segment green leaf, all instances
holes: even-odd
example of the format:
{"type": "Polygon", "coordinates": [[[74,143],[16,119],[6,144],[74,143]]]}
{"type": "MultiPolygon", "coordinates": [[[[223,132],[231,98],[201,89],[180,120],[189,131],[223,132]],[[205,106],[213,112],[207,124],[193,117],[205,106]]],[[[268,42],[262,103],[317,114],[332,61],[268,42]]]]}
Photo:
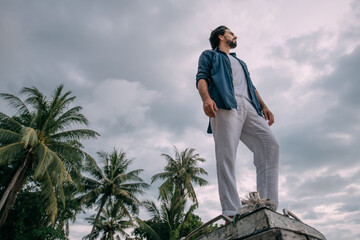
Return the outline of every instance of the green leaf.
{"type": "Polygon", "coordinates": [[[24,103],[21,99],[11,94],[4,93],[0,93],[0,97],[1,97],[8,101],[9,105],[15,109],[17,109],[19,115],[26,115],[30,114],[30,112],[26,105],[24,103]]]}
{"type": "Polygon", "coordinates": [[[52,180],[48,171],[46,170],[41,179],[39,179],[39,180],[42,185],[42,194],[47,201],[46,202],[46,212],[50,215],[51,219],[51,221],[54,225],[55,221],[55,218],[57,214],[58,207],[57,204],[57,200],[54,185],[52,180]]]}
{"type": "Polygon", "coordinates": [[[33,147],[38,143],[38,137],[36,131],[32,128],[28,127],[24,127],[21,131],[22,136],[22,140],[24,143],[24,148],[27,148],[28,146],[33,147]]]}
{"type": "Polygon", "coordinates": [[[47,138],[54,141],[57,140],[63,141],[66,140],[77,140],[95,138],[101,135],[96,132],[91,130],[85,129],[75,129],[77,130],[72,130],[61,132],[50,136],[47,138]]]}
{"type": "Polygon", "coordinates": [[[20,156],[24,148],[24,143],[22,142],[17,142],[15,143],[9,144],[5,146],[0,148],[0,166],[7,164],[20,156]]]}
{"type": "Polygon", "coordinates": [[[20,132],[23,126],[18,122],[12,118],[5,114],[1,112],[0,113],[0,122],[2,126],[2,128],[4,128],[8,130],[11,130],[16,132],[20,132]]]}
{"type": "Polygon", "coordinates": [[[141,218],[136,218],[136,220],[138,224],[144,231],[150,235],[152,239],[157,240],[161,240],[160,236],[145,222],[140,219],[141,218]]]}
{"type": "Polygon", "coordinates": [[[52,155],[48,154],[48,147],[41,143],[36,149],[37,161],[37,165],[34,172],[34,178],[36,179],[43,176],[45,173],[48,167],[51,163],[53,160],[52,155]]]}
{"type": "Polygon", "coordinates": [[[0,129],[0,144],[5,144],[9,143],[18,142],[21,140],[21,134],[14,132],[10,130],[2,129],[0,129]]]}

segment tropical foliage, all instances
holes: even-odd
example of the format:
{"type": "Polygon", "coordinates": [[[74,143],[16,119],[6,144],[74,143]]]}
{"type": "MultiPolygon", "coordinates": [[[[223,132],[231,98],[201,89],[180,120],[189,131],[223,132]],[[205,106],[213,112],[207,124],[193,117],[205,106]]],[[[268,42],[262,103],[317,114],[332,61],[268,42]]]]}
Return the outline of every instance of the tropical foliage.
{"type": "MultiPolygon", "coordinates": [[[[180,153],[175,146],[175,158],[163,153],[162,155],[167,160],[167,164],[164,169],[165,171],[157,174],[152,177],[152,182],[161,179],[165,180],[159,188],[159,199],[162,201],[159,209],[154,201],[144,201],[142,204],[152,217],[152,218],[146,221],[138,220],[139,227],[134,230],[134,235],[149,239],[162,240],[169,239],[171,240],[186,236],[192,231],[202,224],[200,218],[193,213],[197,207],[198,203],[193,183],[203,186],[207,184],[207,181],[198,175],[207,174],[204,169],[197,166],[199,162],[206,161],[198,156],[200,155],[194,153],[195,149],[186,149],[180,153]],[[186,209],[188,199],[195,203],[186,209]]],[[[200,233],[208,230],[209,228],[200,233]]]]}
{"type": "Polygon", "coordinates": [[[50,239],[65,240],[66,236],[65,231],[52,225],[46,212],[44,206],[44,200],[37,186],[26,186],[18,195],[17,200],[1,230],[0,231],[0,239],[5,240],[35,240],[50,239]]]}
{"type": "Polygon", "coordinates": [[[165,167],[163,172],[157,174],[152,177],[152,183],[159,179],[165,180],[160,187],[160,197],[163,197],[167,192],[171,192],[175,191],[179,194],[177,196],[180,201],[185,199],[187,197],[191,200],[198,205],[197,199],[193,184],[197,184],[201,186],[208,184],[209,183],[198,175],[207,175],[207,172],[202,168],[198,166],[199,162],[203,162],[206,160],[198,156],[200,155],[194,153],[195,149],[191,148],[190,149],[186,149],[180,153],[178,151],[176,147],[174,147],[175,158],[171,157],[172,156],[165,154],[161,155],[167,160],[167,164],[165,167]]]}
{"type": "Polygon", "coordinates": [[[189,219],[189,218],[195,209],[197,205],[193,205],[185,212],[186,200],[178,200],[177,192],[172,192],[166,193],[162,199],[162,203],[159,209],[153,201],[147,201],[143,202],[143,205],[151,215],[152,217],[149,222],[149,224],[138,219],[139,224],[142,228],[145,233],[145,236],[151,239],[156,239],[163,240],[167,239],[171,240],[180,239],[180,232],[183,226],[189,219]],[[161,228],[155,230],[151,229],[151,225],[157,226],[161,228]],[[164,231],[159,231],[162,227],[164,231]]]}
{"type": "Polygon", "coordinates": [[[46,211],[50,216],[53,224],[58,211],[58,198],[62,204],[65,204],[65,195],[63,185],[66,181],[72,182],[72,178],[70,172],[76,177],[76,173],[77,165],[81,164],[81,158],[90,158],[87,153],[78,148],[82,139],[96,138],[99,134],[94,131],[87,129],[82,129],[68,130],[73,125],[87,125],[88,121],[84,115],[80,113],[82,109],[81,106],[69,107],[71,103],[75,100],[75,96],[71,96],[71,91],[63,92],[63,85],[59,85],[49,98],[42,93],[35,87],[22,89],[21,94],[26,95],[26,99],[23,101],[15,95],[3,93],[0,96],[4,99],[17,111],[15,116],[11,117],[0,111],[0,166],[7,166],[7,171],[12,177],[2,190],[2,196],[0,202],[1,217],[0,224],[4,223],[11,207],[15,202],[17,195],[31,176],[35,182],[40,183],[41,192],[46,204],[46,211]]]}
{"type": "Polygon", "coordinates": [[[145,189],[149,187],[138,175],[144,170],[140,169],[128,171],[128,167],[132,164],[132,160],[126,157],[126,153],[122,151],[118,152],[115,148],[112,153],[98,152],[99,159],[103,165],[103,169],[92,158],[87,160],[84,170],[92,177],[85,177],[85,181],[84,185],[86,193],[81,197],[81,201],[89,208],[95,205],[98,206],[96,217],[94,218],[92,230],[88,238],[93,239],[100,215],[106,203],[113,202],[116,208],[131,220],[133,214],[137,213],[139,204],[140,203],[137,196],[143,194],[145,189]]]}
{"type": "MultiPolygon", "coordinates": [[[[203,177],[207,172],[197,165],[205,161],[191,148],[179,152],[175,146],[174,157],[162,154],[167,162],[163,172],[155,174],[152,178],[152,182],[163,180],[159,188],[158,203],[151,201],[140,202],[139,198],[149,186],[141,179],[142,169],[130,170],[133,160],[128,159],[124,151],[98,152],[96,160],[84,151],[83,140],[96,138],[100,135],[93,130],[76,128],[82,125],[88,126],[88,119],[81,113],[82,107],[73,105],[75,98],[70,91],[65,91],[60,84],[50,96],[46,96],[35,87],[23,88],[20,93],[23,98],[8,93],[0,93],[0,97],[16,112],[11,115],[0,111],[0,239],[9,240],[26,239],[69,239],[69,226],[71,221],[75,221],[78,214],[86,209],[96,209],[96,213],[87,219],[92,226],[91,232],[84,239],[118,240],[123,239],[148,239],[167,240],[178,239],[187,235],[202,224],[201,219],[193,212],[198,206],[194,185],[203,186],[208,183],[203,177]],[[140,205],[152,216],[147,220],[141,220],[138,216],[140,205]],[[128,235],[129,229],[134,229],[132,236],[128,235]]],[[[202,234],[212,230],[212,225],[198,234],[202,234]]]]}
{"type": "MultiPolygon", "coordinates": [[[[120,205],[115,205],[111,200],[102,211],[94,230],[93,234],[93,238],[96,238],[102,234],[100,240],[120,240],[120,236],[126,237],[130,236],[124,230],[133,226],[133,224],[129,217],[124,213],[123,209],[120,208],[120,205]]],[[[87,219],[91,224],[95,224],[95,215],[94,215],[87,219]]],[[[91,236],[87,235],[86,238],[91,236]]]]}

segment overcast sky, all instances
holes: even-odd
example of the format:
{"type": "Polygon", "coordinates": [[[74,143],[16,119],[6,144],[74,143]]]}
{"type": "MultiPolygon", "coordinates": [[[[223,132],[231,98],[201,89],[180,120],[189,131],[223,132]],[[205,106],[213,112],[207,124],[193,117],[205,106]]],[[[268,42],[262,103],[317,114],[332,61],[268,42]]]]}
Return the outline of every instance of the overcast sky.
{"type": "MultiPolygon", "coordinates": [[[[208,40],[211,30],[220,25],[227,25],[238,37],[237,56],[247,62],[254,84],[275,116],[275,123],[272,128],[280,143],[280,212],[284,208],[290,209],[306,223],[321,231],[327,238],[337,240],[360,239],[360,140],[360,1],[338,0],[222,0],[196,0],[148,1],[144,0],[92,1],[28,1],[0,0],[0,91],[17,95],[22,87],[36,86],[43,92],[49,94],[61,83],[77,97],[76,104],[82,106],[90,122],[90,128],[102,134],[97,141],[87,141],[84,149],[94,156],[97,151],[110,151],[114,148],[125,150],[130,158],[135,158],[133,168],[144,168],[143,178],[148,182],[151,176],[163,170],[166,161],[159,155],[163,153],[172,154],[174,145],[181,151],[187,148],[194,148],[207,161],[202,165],[209,174],[206,178],[210,184],[206,187],[196,189],[200,207],[196,212],[205,222],[221,213],[217,189],[213,138],[206,133],[208,120],[202,110],[202,103],[194,84],[198,58],[202,51],[210,48],[208,40]]],[[[237,179],[239,195],[244,198],[248,191],[255,191],[255,169],[252,162],[252,153],[242,145],[238,151],[237,179]]],[[[70,228],[71,239],[79,240],[92,230],[82,214],[70,228]]],[[[156,199],[155,185],[142,199],[156,199]]],[[[4,101],[0,100],[0,111],[10,113],[4,101]]],[[[143,209],[140,214],[146,218],[146,213],[143,209]]]]}

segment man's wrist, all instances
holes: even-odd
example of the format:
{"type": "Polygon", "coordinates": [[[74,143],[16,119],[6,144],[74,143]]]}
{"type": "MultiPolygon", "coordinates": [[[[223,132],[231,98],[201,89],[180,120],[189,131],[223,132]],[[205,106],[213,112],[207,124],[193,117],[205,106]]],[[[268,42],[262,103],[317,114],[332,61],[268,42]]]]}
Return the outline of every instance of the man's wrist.
{"type": "Polygon", "coordinates": [[[212,101],[211,97],[209,96],[207,96],[203,98],[203,102],[205,103],[206,102],[212,101]]]}

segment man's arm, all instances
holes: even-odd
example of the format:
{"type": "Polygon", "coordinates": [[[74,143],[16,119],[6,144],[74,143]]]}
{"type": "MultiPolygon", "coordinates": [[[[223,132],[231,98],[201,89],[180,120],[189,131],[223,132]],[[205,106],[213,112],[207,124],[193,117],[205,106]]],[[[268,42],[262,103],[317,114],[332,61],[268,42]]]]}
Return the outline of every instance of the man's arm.
{"type": "Polygon", "coordinates": [[[209,94],[208,88],[208,84],[206,80],[204,79],[200,79],[197,84],[198,90],[202,99],[203,103],[203,107],[204,111],[207,116],[216,118],[216,113],[214,112],[218,110],[218,109],[215,102],[212,100],[209,94]]]}
{"type": "Polygon", "coordinates": [[[265,103],[256,89],[255,90],[256,94],[260,104],[262,110],[264,114],[265,118],[268,122],[269,126],[271,126],[274,122],[274,117],[273,113],[269,110],[265,103]]]}

